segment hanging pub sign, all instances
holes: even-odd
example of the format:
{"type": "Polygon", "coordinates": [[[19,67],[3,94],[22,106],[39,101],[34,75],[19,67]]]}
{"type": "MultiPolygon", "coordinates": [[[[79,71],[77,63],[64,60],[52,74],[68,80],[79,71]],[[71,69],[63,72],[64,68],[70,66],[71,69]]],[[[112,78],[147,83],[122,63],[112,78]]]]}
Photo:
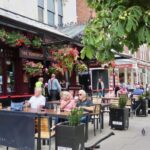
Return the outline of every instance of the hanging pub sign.
{"type": "Polygon", "coordinates": [[[38,51],[26,49],[20,49],[19,52],[19,57],[23,58],[30,59],[43,60],[44,58],[43,52],[42,51],[38,51]]]}
{"type": "Polygon", "coordinates": [[[101,63],[99,62],[95,59],[91,60],[88,62],[88,67],[91,68],[96,68],[101,67],[101,63]]]}

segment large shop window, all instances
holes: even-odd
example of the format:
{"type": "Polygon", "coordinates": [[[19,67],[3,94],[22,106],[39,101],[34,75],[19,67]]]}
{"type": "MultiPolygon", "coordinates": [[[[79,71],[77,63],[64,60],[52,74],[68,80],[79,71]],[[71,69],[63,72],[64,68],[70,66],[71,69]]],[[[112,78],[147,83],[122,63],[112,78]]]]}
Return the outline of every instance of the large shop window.
{"type": "Polygon", "coordinates": [[[7,93],[11,93],[14,92],[15,88],[15,84],[14,71],[14,62],[10,60],[6,60],[6,66],[7,80],[7,93]]]}
{"type": "Polygon", "coordinates": [[[3,83],[2,70],[2,62],[0,60],[0,94],[2,94],[3,90],[3,83]]]}

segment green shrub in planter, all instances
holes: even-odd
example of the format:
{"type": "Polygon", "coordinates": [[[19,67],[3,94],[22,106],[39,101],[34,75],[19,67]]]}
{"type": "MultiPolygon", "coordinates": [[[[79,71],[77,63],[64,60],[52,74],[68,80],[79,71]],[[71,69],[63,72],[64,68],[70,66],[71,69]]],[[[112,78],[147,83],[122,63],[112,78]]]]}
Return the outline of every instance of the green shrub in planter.
{"type": "Polygon", "coordinates": [[[140,101],[144,100],[144,95],[140,95],[138,99],[140,101]]]}
{"type": "Polygon", "coordinates": [[[127,101],[127,97],[125,96],[121,96],[119,99],[119,107],[121,108],[125,108],[127,101]]]}
{"type": "Polygon", "coordinates": [[[84,149],[85,135],[85,125],[80,123],[81,118],[83,115],[83,109],[78,109],[76,108],[72,110],[68,119],[68,123],[64,123],[60,125],[56,126],[56,136],[55,140],[56,144],[55,143],[56,147],[55,149],[57,150],[61,147],[63,147],[65,149],[69,148],[73,150],[82,150],[84,149]]]}
{"type": "Polygon", "coordinates": [[[111,106],[109,116],[110,116],[110,120],[109,125],[110,123],[111,128],[120,129],[125,130],[123,129],[128,129],[129,123],[129,109],[125,108],[127,101],[127,96],[120,96],[119,100],[119,104],[117,108],[117,106],[112,107],[114,106],[111,106]]]}
{"type": "Polygon", "coordinates": [[[76,108],[72,110],[70,115],[68,119],[70,127],[71,126],[78,126],[80,123],[81,118],[83,115],[83,109],[78,109],[76,108]]]}

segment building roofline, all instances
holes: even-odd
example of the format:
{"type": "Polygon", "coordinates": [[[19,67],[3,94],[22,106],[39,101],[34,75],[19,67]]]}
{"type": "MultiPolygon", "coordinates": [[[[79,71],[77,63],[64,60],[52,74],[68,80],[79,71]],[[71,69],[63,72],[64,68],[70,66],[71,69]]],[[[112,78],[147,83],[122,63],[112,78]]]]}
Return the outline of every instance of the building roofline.
{"type": "Polygon", "coordinates": [[[49,24],[42,23],[38,21],[33,19],[16,13],[2,8],[0,8],[0,24],[10,27],[18,29],[23,30],[34,33],[37,33],[42,35],[43,33],[50,34],[54,36],[58,36],[64,40],[64,39],[70,42],[78,42],[61,32],[55,28],[48,25],[49,24]]]}

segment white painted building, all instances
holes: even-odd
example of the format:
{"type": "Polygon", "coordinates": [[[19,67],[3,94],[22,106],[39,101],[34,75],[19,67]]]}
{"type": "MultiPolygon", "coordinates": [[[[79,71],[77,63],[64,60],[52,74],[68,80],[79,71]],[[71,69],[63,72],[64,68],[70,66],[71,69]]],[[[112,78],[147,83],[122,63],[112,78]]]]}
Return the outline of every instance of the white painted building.
{"type": "Polygon", "coordinates": [[[33,19],[38,19],[37,3],[37,0],[0,0],[0,8],[2,8],[13,12],[33,19]]]}
{"type": "Polygon", "coordinates": [[[11,12],[19,14],[24,16],[41,22],[49,25],[50,26],[58,26],[63,24],[67,24],[72,22],[76,22],[77,21],[76,8],[76,0],[0,0],[0,8],[11,11],[11,12]]]}

